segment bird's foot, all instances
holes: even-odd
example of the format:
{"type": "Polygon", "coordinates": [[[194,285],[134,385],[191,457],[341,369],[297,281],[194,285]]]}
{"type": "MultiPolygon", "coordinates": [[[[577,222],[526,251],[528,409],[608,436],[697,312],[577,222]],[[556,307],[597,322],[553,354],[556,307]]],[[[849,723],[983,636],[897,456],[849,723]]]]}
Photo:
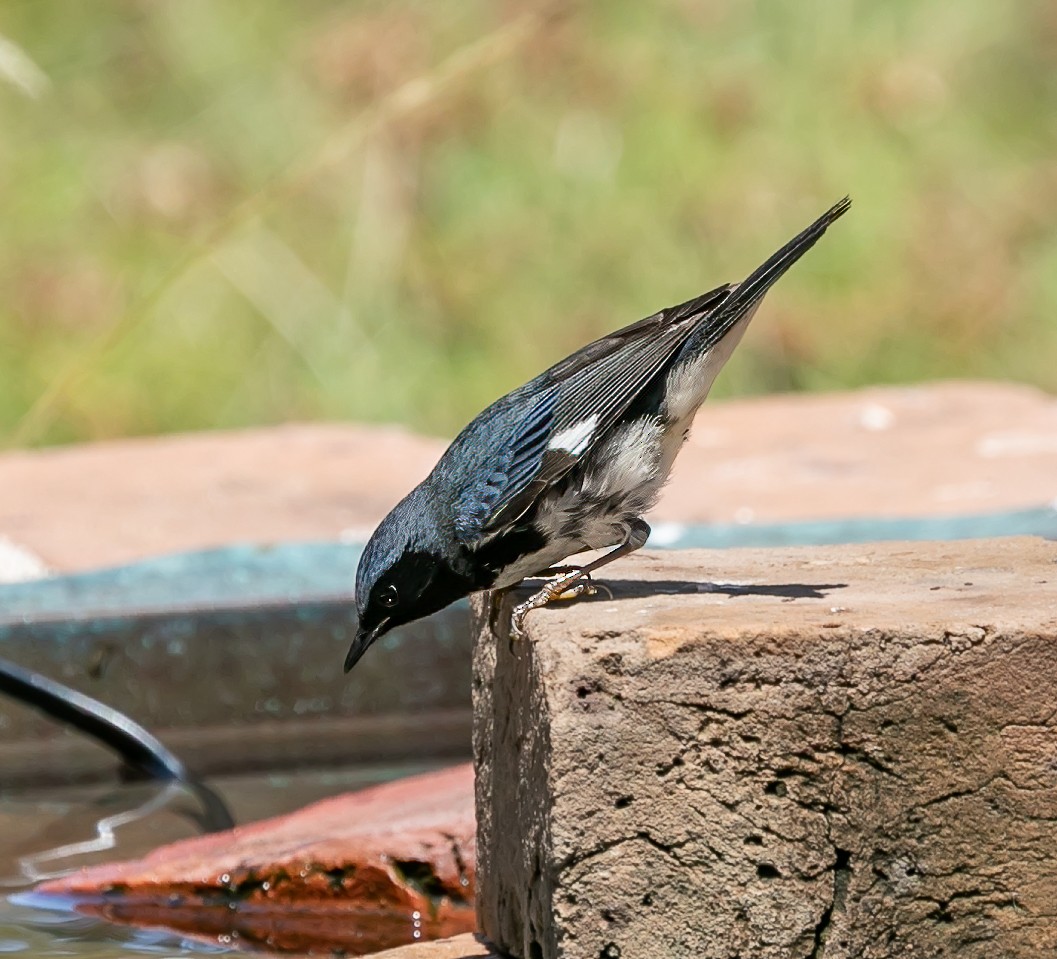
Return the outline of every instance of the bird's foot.
{"type": "Polygon", "coordinates": [[[582,595],[594,595],[598,591],[596,586],[591,580],[590,573],[578,567],[563,567],[561,573],[550,580],[536,593],[514,608],[511,618],[511,631],[514,636],[519,638],[524,635],[523,626],[525,617],[531,610],[540,608],[554,601],[570,600],[582,595]]]}

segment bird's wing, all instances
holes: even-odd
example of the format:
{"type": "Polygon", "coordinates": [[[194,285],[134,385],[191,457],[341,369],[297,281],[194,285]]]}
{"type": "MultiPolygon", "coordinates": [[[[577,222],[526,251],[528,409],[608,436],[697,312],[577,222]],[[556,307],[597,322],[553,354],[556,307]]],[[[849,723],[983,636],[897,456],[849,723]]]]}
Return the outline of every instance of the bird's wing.
{"type": "Polygon", "coordinates": [[[664,365],[669,362],[706,314],[723,302],[732,287],[724,286],[661,312],[584,346],[512,395],[522,412],[510,426],[507,440],[489,463],[484,476],[462,494],[457,510],[456,531],[465,543],[499,531],[524,514],[543,491],[574,466],[595,446],[664,365]]]}
{"type": "Polygon", "coordinates": [[[726,285],[633,324],[587,345],[494,405],[487,425],[507,439],[499,444],[494,430],[489,437],[485,475],[464,492],[457,505],[456,533],[467,543],[508,528],[532,506],[541,493],[579,462],[599,442],[655,376],[674,357],[692,334],[700,333],[693,349],[701,352],[716,345],[747,312],[756,306],[770,287],[822,236],[828,227],[848,210],[850,201],[847,196],[771,256],[740,285],[726,285]]]}

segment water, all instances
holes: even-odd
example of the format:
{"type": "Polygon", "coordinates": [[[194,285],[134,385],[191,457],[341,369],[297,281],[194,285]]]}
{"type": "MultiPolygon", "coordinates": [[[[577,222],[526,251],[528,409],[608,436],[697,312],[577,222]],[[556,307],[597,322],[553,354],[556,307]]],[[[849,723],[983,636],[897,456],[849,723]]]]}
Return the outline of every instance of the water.
{"type": "MultiPolygon", "coordinates": [[[[83,916],[49,898],[43,903],[29,891],[35,883],[90,864],[142,856],[158,845],[201,834],[194,817],[199,812],[196,800],[182,788],[153,783],[108,784],[0,793],[0,956],[54,957],[191,956],[234,952],[238,943],[185,938],[167,931],[138,930],[83,916]]],[[[420,762],[333,770],[216,778],[209,783],[229,806],[237,822],[243,823],[297,809],[315,800],[435,768],[437,763],[420,762]]]]}
{"type": "Polygon", "coordinates": [[[28,892],[34,883],[104,859],[138,856],[159,843],[194,835],[197,830],[178,815],[183,794],[160,785],[79,788],[6,796],[0,800],[0,885],[7,894],[0,903],[0,953],[13,955],[90,957],[153,954],[215,953],[219,949],[161,933],[123,929],[67,911],[41,907],[28,892]]]}

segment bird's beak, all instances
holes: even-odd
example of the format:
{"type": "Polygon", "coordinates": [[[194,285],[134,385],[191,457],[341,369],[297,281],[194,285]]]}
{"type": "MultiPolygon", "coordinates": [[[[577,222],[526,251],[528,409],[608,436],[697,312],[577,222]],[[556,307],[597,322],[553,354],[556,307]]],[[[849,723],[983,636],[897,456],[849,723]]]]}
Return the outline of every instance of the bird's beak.
{"type": "Polygon", "coordinates": [[[378,637],[385,632],[389,622],[389,618],[385,618],[372,630],[366,631],[361,628],[357,629],[357,635],[350,647],[344,663],[344,670],[346,674],[353,668],[362,656],[378,637]]]}

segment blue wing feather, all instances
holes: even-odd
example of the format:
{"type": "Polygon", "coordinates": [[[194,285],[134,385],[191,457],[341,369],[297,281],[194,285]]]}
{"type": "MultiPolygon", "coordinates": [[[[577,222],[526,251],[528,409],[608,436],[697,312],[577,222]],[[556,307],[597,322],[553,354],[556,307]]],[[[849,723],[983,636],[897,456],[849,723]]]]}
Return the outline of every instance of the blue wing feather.
{"type": "Polygon", "coordinates": [[[541,394],[522,420],[518,422],[509,442],[493,452],[494,457],[482,480],[464,489],[456,504],[455,530],[460,540],[469,543],[480,537],[490,517],[503,507],[504,503],[527,486],[538,471],[553,431],[552,427],[560,393],[558,386],[552,386],[541,394]]]}
{"type": "Polygon", "coordinates": [[[456,537],[468,546],[516,521],[531,506],[541,492],[579,462],[661,368],[672,359],[703,316],[724,301],[730,288],[725,286],[640,321],[585,346],[522,387],[497,401],[462,432],[437,467],[443,469],[459,461],[465,476],[472,479],[456,498],[454,524],[456,537]],[[575,454],[563,449],[548,449],[552,436],[593,418],[595,423],[589,442],[575,454]]]}

